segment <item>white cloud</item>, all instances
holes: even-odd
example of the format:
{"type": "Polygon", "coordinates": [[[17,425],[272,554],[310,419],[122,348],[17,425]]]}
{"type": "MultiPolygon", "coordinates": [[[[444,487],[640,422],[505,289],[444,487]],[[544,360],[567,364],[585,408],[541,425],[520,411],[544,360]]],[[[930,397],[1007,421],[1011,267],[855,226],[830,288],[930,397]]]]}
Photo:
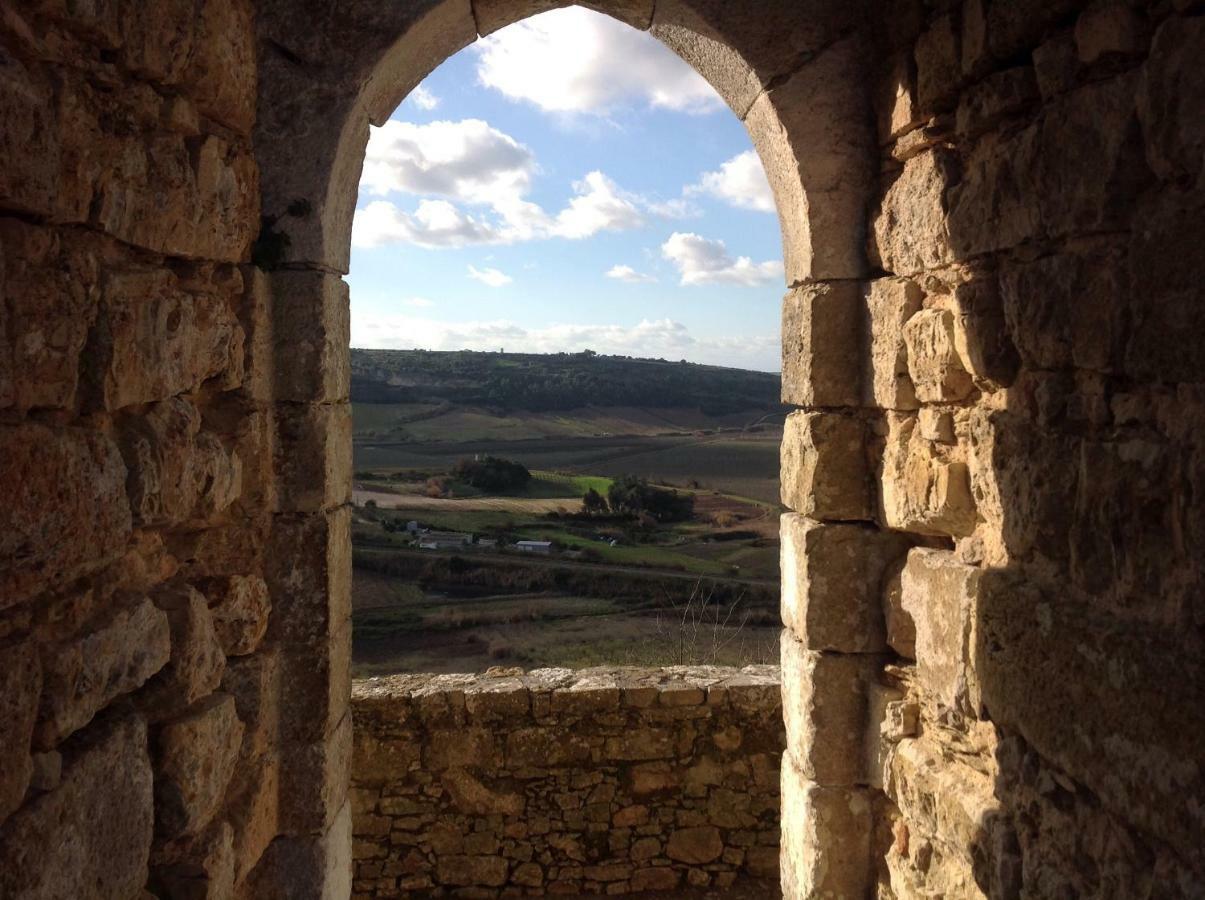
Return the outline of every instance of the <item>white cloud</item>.
{"type": "Polygon", "coordinates": [[[773,195],[760,160],[755,151],[748,150],[723,163],[719,170],[704,173],[699,183],[686,188],[686,194],[706,193],[739,208],[768,212],[774,212],[776,208],[773,195]]]}
{"type": "Polygon", "coordinates": [[[636,228],[644,223],[644,211],[654,207],[646,198],[624,191],[601,171],[593,171],[572,185],[574,193],[563,210],[553,214],[527,199],[537,167],[530,149],[480,119],[416,124],[391,120],[371,133],[360,186],[364,194],[381,198],[399,193],[423,196],[412,214],[391,199],[374,199],[358,210],[353,225],[353,243],[364,248],[404,242],[426,247],[456,247],[485,244],[501,244],[556,237],[583,239],[603,231],[636,228]],[[479,211],[467,212],[465,207],[477,207],[479,211]]]}
{"type": "Polygon", "coordinates": [[[423,85],[419,84],[410,94],[407,99],[420,109],[427,111],[433,110],[439,106],[441,101],[439,97],[434,94],[423,85]]]}
{"type": "Polygon", "coordinates": [[[434,302],[426,298],[420,297],[412,297],[405,301],[406,304],[418,308],[427,308],[435,306],[434,302]]]}
{"type": "Polygon", "coordinates": [[[606,354],[675,359],[685,358],[693,361],[774,371],[779,370],[781,349],[778,335],[770,335],[713,339],[695,337],[684,324],[670,319],[644,320],[632,326],[613,324],[558,324],[532,329],[507,320],[450,323],[404,315],[352,318],[352,347],[494,350],[502,348],[512,352],[579,352],[588,348],[606,354]]]}
{"type": "Polygon", "coordinates": [[[640,273],[630,266],[621,264],[617,264],[606,272],[606,277],[629,283],[654,283],[658,280],[650,274],[640,273]]]}
{"type": "Polygon", "coordinates": [[[489,267],[482,269],[478,269],[474,266],[468,265],[468,277],[478,281],[492,288],[500,288],[513,282],[513,278],[495,268],[489,267]]]}
{"type": "Polygon", "coordinates": [[[504,28],[473,45],[479,56],[477,72],[480,82],[515,100],[527,100],[547,112],[605,115],[619,107],[640,104],[691,113],[710,112],[724,105],[712,87],[679,57],[647,33],[636,30],[609,17],[577,6],[547,12],[504,28]]]}
{"type": "Polygon", "coordinates": [[[677,268],[681,277],[680,283],[685,286],[723,284],[750,286],[765,284],[783,276],[783,264],[777,260],[755,263],[748,257],[733,258],[727,251],[725,243],[720,240],[710,240],[693,233],[674,232],[662,246],[662,255],[677,268]]]}

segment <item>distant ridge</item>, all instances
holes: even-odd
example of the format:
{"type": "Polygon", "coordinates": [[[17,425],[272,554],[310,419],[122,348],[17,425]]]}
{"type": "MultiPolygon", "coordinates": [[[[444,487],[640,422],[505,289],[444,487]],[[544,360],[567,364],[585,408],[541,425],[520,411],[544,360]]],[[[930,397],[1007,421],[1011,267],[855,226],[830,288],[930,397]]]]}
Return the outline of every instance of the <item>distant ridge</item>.
{"type": "Polygon", "coordinates": [[[536,412],[551,412],[587,407],[697,408],[709,415],[721,415],[753,409],[774,413],[786,410],[780,401],[780,374],[676,361],[600,355],[589,351],[580,353],[532,354],[499,352],[351,349],[351,399],[358,403],[439,403],[536,412]]]}

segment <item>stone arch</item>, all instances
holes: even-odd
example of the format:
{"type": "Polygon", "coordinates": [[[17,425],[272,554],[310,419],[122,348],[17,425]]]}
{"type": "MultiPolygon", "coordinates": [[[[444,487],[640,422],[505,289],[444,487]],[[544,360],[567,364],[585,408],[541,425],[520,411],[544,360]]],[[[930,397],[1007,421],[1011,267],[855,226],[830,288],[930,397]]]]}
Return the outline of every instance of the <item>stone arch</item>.
{"type": "MultiPolygon", "coordinates": [[[[254,147],[261,175],[264,230],[259,241],[275,254],[271,285],[276,348],[276,400],[298,404],[299,427],[281,431],[277,457],[309,460],[276,473],[285,508],[305,516],[278,521],[281,548],[306,539],[316,552],[306,579],[312,601],[288,613],[282,632],[305,635],[326,665],[298,658],[294,678],[313,683],[295,713],[310,720],[304,761],[283,763],[282,793],[312,794],[316,778],[332,794],[306,826],[330,877],[336,878],[334,850],[348,824],[339,820],[350,729],[343,714],[349,628],[347,525],[340,511],[350,492],[346,287],[339,277],[348,267],[352,218],[370,123],[382,124],[410,91],[439,63],[483,35],[535,13],[566,4],[557,0],[433,0],[403,4],[306,2],[300,15],[295,2],[269,0],[259,6],[259,108],[254,147]],[[313,695],[321,695],[324,715],[315,718],[313,695]]],[[[793,417],[784,452],[784,500],[801,514],[787,520],[786,540],[827,520],[859,520],[860,525],[836,525],[836,538],[860,556],[882,555],[865,470],[834,474],[835,459],[811,457],[816,442],[868,458],[860,389],[861,280],[867,276],[866,214],[877,185],[877,154],[861,5],[847,0],[764,3],[752,17],[744,5],[713,0],[598,0],[584,5],[654,34],[708,79],[746,127],[767,171],[780,216],[788,293],[784,303],[784,400],[817,410],[793,417]]],[[[801,742],[809,741],[809,686],[799,681],[785,718],[796,761],[784,764],[785,806],[782,878],[788,896],[807,894],[811,861],[828,852],[814,826],[843,795],[826,786],[848,784],[848,772],[818,771],[801,742]]],[[[784,659],[794,659],[808,626],[801,612],[808,590],[803,570],[784,573],[784,659]]],[[[842,868],[823,887],[866,884],[870,821],[865,815],[853,823],[864,864],[842,868]]],[[[860,635],[845,635],[815,650],[861,652],[869,646],[860,635]]],[[[299,579],[294,565],[278,586],[283,593],[299,579]]],[[[848,826],[836,840],[849,841],[848,826]]]]}

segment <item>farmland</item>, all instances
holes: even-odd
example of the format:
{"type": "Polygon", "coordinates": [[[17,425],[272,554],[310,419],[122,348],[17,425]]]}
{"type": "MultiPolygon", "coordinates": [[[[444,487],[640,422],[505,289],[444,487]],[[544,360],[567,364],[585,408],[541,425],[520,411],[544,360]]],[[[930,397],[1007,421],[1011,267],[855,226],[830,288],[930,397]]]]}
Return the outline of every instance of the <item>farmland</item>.
{"type": "MultiPolygon", "coordinates": [[[[605,373],[604,385],[621,392],[635,363],[643,376],[671,367],[677,396],[690,394],[690,369],[702,369],[718,403],[710,414],[699,407],[583,406],[560,388],[574,381],[574,357],[522,357],[520,369],[557,372],[557,390],[541,386],[528,407],[471,405],[482,394],[459,362],[428,353],[394,362],[373,350],[373,370],[353,364],[355,502],[354,665],[357,672],[478,670],[500,664],[523,666],[761,661],[771,656],[777,631],[777,470],[782,411],[773,401],[778,377],[737,372],[726,385],[724,369],[590,356],[579,363],[605,373]],[[586,514],[582,500],[588,490],[603,498],[624,477],[685,500],[691,514],[676,521],[654,521],[602,509],[586,514]],[[520,486],[485,491],[457,477],[465,460],[497,458],[531,473],[520,486]],[[519,541],[537,542],[539,557],[519,552],[519,541]],[[769,377],[775,390],[750,399],[769,377]],[[429,373],[408,370],[435,357],[429,373]]],[[[506,367],[502,354],[467,354],[473,369],[506,367]]]]}

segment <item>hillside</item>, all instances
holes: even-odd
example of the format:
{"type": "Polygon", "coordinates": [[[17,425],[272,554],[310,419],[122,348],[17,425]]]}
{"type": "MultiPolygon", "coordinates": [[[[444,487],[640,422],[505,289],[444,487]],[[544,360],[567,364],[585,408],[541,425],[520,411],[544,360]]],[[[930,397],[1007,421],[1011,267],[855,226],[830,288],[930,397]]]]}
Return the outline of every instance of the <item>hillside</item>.
{"type": "Polygon", "coordinates": [[[353,403],[432,406],[431,413],[449,405],[482,408],[495,413],[519,411],[537,413],[562,412],[589,406],[697,410],[705,417],[723,417],[751,411],[779,412],[779,374],[661,360],[597,355],[589,351],[573,354],[523,354],[467,351],[351,350],[353,403]]]}

